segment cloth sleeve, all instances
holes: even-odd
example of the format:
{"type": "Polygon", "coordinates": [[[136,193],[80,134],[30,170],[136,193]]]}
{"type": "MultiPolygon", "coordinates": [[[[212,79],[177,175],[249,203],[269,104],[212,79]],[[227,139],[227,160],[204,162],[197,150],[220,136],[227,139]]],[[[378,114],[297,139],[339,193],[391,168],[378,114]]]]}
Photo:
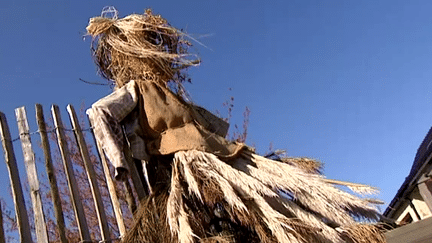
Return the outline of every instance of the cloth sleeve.
{"type": "Polygon", "coordinates": [[[127,115],[133,111],[137,104],[139,92],[138,92],[136,83],[132,80],[128,84],[96,102],[87,112],[91,119],[95,136],[108,158],[115,168],[115,179],[123,179],[129,170],[128,164],[123,153],[123,147],[125,140],[123,133],[121,122],[127,115]]]}

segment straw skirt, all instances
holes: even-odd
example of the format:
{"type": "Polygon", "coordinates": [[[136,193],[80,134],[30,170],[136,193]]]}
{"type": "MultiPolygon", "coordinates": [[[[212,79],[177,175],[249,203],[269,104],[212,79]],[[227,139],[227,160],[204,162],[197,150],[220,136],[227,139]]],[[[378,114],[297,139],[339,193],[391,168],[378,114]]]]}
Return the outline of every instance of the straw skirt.
{"type": "Polygon", "coordinates": [[[194,150],[175,152],[172,161],[170,171],[171,175],[167,181],[156,187],[152,196],[141,204],[135,215],[135,223],[123,239],[124,242],[177,242],[181,243],[202,242],[365,242],[386,242],[381,233],[372,225],[355,223],[354,218],[362,220],[376,220],[379,216],[375,208],[365,200],[344,191],[324,181],[322,176],[307,172],[293,164],[272,160],[255,154],[245,149],[237,158],[227,162],[221,160],[213,154],[194,150]]]}

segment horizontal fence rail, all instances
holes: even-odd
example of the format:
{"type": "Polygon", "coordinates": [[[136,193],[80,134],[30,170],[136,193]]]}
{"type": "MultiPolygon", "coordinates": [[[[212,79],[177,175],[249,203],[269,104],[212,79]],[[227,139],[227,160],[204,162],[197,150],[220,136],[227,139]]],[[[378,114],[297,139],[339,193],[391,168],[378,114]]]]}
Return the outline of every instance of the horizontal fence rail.
{"type": "MultiPolygon", "coordinates": [[[[17,124],[19,132],[16,139],[12,139],[8,123],[5,114],[0,111],[0,136],[2,143],[6,165],[9,175],[16,220],[20,241],[25,243],[32,242],[35,236],[37,242],[50,242],[50,235],[56,234],[58,242],[117,242],[127,231],[124,217],[125,213],[133,213],[122,211],[122,200],[125,200],[130,210],[136,209],[136,204],[147,195],[145,191],[137,170],[133,162],[129,161],[131,170],[130,179],[133,183],[133,187],[127,179],[123,184],[122,192],[120,197],[119,187],[111,177],[110,166],[99,144],[94,137],[91,129],[82,129],[73,105],[68,105],[67,110],[72,129],[64,128],[59,108],[56,104],[51,107],[51,113],[54,124],[54,129],[47,129],[47,124],[44,117],[42,105],[36,104],[35,108],[36,114],[37,132],[31,132],[25,107],[20,107],[15,110],[17,124]],[[79,239],[68,239],[68,231],[67,222],[62,205],[62,199],[54,163],[50,146],[50,135],[56,137],[55,141],[59,149],[67,183],[67,189],[70,197],[75,223],[78,228],[79,239]],[[90,188],[98,223],[99,235],[91,234],[89,228],[87,216],[83,206],[80,189],[77,180],[76,173],[69,149],[71,145],[72,138],[83,163],[87,179],[80,176],[79,180],[85,180],[90,188]],[[36,164],[36,157],[33,146],[32,137],[39,135],[40,141],[39,146],[43,152],[43,158],[48,186],[50,191],[48,197],[42,198],[40,182],[36,164]],[[42,202],[47,198],[51,199],[53,214],[55,218],[56,233],[49,233],[47,227],[45,204],[42,202]],[[99,160],[102,175],[98,175],[94,168],[94,163],[90,158],[89,144],[82,131],[90,131],[91,141],[90,145],[96,148],[96,156],[99,160]],[[30,193],[33,223],[29,222],[24,191],[30,193]],[[23,161],[17,161],[13,145],[19,139],[21,143],[23,161]],[[100,186],[97,179],[98,176],[107,184],[108,199],[103,199],[101,195],[100,186]],[[27,184],[24,185],[20,178],[19,170],[26,170],[27,184]],[[108,222],[107,215],[107,210],[113,213],[114,220],[108,222]],[[113,227],[118,230],[118,235],[114,235],[112,231],[113,227]],[[73,132],[73,136],[67,136],[64,132],[73,132]]],[[[6,242],[3,223],[4,214],[0,209],[0,243],[6,242]]]]}

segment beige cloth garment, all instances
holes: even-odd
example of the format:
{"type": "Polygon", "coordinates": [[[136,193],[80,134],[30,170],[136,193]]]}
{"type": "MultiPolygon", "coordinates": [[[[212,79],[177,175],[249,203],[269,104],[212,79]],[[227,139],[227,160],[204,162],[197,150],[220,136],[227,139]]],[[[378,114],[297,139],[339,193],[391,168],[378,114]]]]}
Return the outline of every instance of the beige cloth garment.
{"type": "Polygon", "coordinates": [[[174,153],[179,151],[196,150],[214,154],[223,160],[229,160],[237,155],[245,145],[228,141],[224,138],[228,129],[228,124],[202,108],[188,104],[182,101],[167,88],[150,81],[132,81],[93,104],[86,112],[93,120],[93,127],[96,139],[100,142],[105,153],[115,168],[117,179],[119,167],[128,171],[128,166],[122,150],[124,141],[126,140],[132,152],[132,157],[141,160],[149,160],[150,155],[165,155],[174,153]]]}

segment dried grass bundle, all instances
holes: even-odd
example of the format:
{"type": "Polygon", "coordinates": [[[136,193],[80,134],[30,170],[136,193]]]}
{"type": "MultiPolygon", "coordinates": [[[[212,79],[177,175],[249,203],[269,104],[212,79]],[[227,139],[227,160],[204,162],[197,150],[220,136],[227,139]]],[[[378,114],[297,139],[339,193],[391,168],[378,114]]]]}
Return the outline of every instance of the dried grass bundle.
{"type": "Polygon", "coordinates": [[[316,160],[304,157],[295,158],[289,157],[282,157],[281,160],[283,162],[295,165],[307,172],[310,173],[321,174],[322,169],[323,165],[321,162],[316,160]]]}
{"type": "Polygon", "coordinates": [[[130,229],[122,240],[122,242],[133,243],[149,242],[158,243],[163,243],[174,242],[172,236],[167,220],[163,220],[167,218],[167,208],[168,190],[157,190],[158,194],[154,195],[141,203],[135,213],[134,218],[134,226],[130,229]]]}
{"type": "Polygon", "coordinates": [[[338,229],[342,234],[345,240],[349,242],[356,243],[369,243],[371,242],[376,243],[387,243],[386,238],[380,225],[366,224],[354,224],[349,226],[338,229]]]}
{"type": "Polygon", "coordinates": [[[214,236],[212,237],[211,237],[200,240],[201,243],[230,243],[234,242],[234,239],[232,237],[226,236],[214,236]]]}
{"type": "Polygon", "coordinates": [[[344,225],[353,223],[352,215],[374,219],[378,219],[378,215],[375,208],[366,201],[334,187],[331,184],[324,182],[322,176],[306,173],[302,170],[288,164],[269,160],[257,155],[250,153],[242,153],[247,158],[245,161],[250,160],[255,162],[256,166],[247,165],[248,173],[262,181],[262,182],[276,190],[280,190],[288,192],[299,203],[310,210],[319,214],[327,219],[340,225],[344,225]]]}
{"type": "Polygon", "coordinates": [[[205,232],[201,231],[206,228],[204,219],[194,213],[190,205],[192,201],[205,207],[213,208],[216,203],[222,203],[229,216],[230,220],[249,232],[252,237],[248,242],[343,242],[342,235],[334,229],[339,226],[349,226],[355,223],[353,216],[361,217],[374,220],[378,218],[378,214],[375,208],[366,201],[338,189],[331,184],[324,181],[322,177],[316,174],[307,173],[298,167],[285,163],[267,159],[246,151],[231,164],[222,161],[212,154],[198,151],[183,151],[176,153],[174,157],[171,190],[168,200],[168,220],[176,242],[192,242],[199,239],[203,242],[212,238],[205,232]],[[196,232],[193,224],[198,221],[203,227],[196,232]],[[292,196],[292,198],[282,196],[282,190],[292,196]]]}
{"type": "Polygon", "coordinates": [[[117,86],[121,87],[130,80],[149,80],[157,82],[163,82],[174,81],[180,83],[186,79],[186,75],[180,71],[184,68],[199,63],[195,55],[188,54],[188,48],[191,44],[185,39],[186,35],[177,29],[169,25],[167,21],[159,15],[154,15],[150,9],[147,9],[144,14],[133,14],[121,19],[117,19],[117,13],[114,18],[98,17],[91,18],[87,27],[88,34],[93,37],[92,47],[93,57],[96,64],[102,77],[115,82],[117,86]]]}
{"type": "MultiPolygon", "coordinates": [[[[319,161],[312,159],[304,157],[280,157],[277,153],[278,160],[282,162],[297,166],[304,171],[308,173],[317,174],[322,174],[323,164],[319,161]]],[[[328,179],[322,179],[329,183],[334,185],[345,186],[353,192],[361,195],[365,195],[376,194],[379,192],[378,188],[362,184],[348,182],[328,179]]],[[[376,199],[370,199],[371,201],[376,199]]]]}
{"type": "Polygon", "coordinates": [[[264,158],[244,150],[239,157],[230,162],[223,162],[213,154],[193,150],[176,152],[172,162],[171,179],[156,197],[157,204],[150,203],[151,199],[141,204],[135,225],[125,238],[123,242],[177,242],[181,243],[200,242],[262,242],[266,243],[287,242],[321,242],[325,243],[336,242],[363,242],[382,243],[382,236],[373,226],[356,224],[353,217],[374,220],[379,216],[375,208],[365,200],[356,197],[335,187],[320,175],[308,173],[297,166],[264,158]],[[233,224],[231,230],[215,233],[210,231],[212,220],[221,216],[233,224]],[[219,206],[223,206],[226,216],[217,215],[214,210],[219,206]]]}
{"type": "Polygon", "coordinates": [[[336,185],[345,186],[355,193],[362,195],[365,195],[378,194],[379,192],[378,188],[367,185],[362,184],[354,183],[343,181],[334,180],[330,179],[324,179],[326,182],[331,184],[336,185]]]}

